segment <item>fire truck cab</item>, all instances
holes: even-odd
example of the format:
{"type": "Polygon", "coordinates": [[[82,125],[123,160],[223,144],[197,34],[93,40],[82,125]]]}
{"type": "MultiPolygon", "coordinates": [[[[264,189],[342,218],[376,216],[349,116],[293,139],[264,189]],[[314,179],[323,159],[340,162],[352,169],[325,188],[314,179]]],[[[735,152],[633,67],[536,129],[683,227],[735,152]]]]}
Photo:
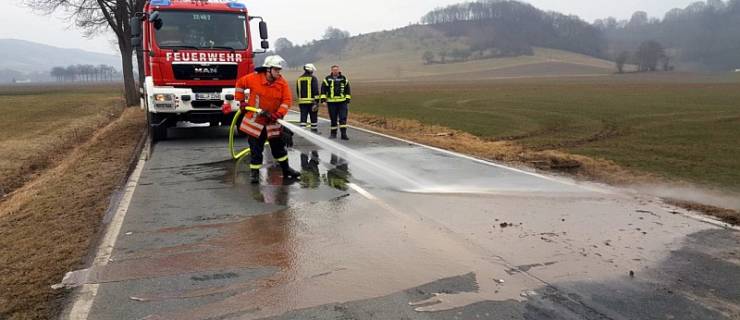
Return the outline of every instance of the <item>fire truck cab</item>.
{"type": "Polygon", "coordinates": [[[147,110],[150,133],[155,141],[167,138],[167,128],[174,126],[179,120],[194,123],[208,123],[212,126],[229,124],[234,114],[225,115],[220,111],[224,102],[232,104],[233,110],[238,109],[234,97],[234,84],[238,78],[254,71],[254,54],[265,52],[268,47],[266,23],[259,17],[249,15],[245,4],[236,1],[202,0],[148,0],[143,10],[131,19],[132,45],[143,54],[144,80],[140,85],[142,108],[147,110]],[[254,52],[251,42],[250,21],[258,18],[262,52],[254,52]]]}

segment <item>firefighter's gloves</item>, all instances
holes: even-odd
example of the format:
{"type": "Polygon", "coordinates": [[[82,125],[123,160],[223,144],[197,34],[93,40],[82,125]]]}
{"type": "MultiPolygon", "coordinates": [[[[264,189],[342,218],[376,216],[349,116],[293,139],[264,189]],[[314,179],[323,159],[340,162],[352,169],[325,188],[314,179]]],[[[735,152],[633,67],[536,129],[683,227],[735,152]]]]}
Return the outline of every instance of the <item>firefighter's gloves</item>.
{"type": "Polygon", "coordinates": [[[318,103],[314,103],[311,110],[313,112],[318,112],[319,108],[319,104],[318,103]]]}
{"type": "Polygon", "coordinates": [[[278,119],[280,119],[279,115],[277,113],[273,113],[263,110],[259,112],[258,115],[267,119],[272,123],[277,122],[278,119]]]}
{"type": "Polygon", "coordinates": [[[224,103],[221,108],[222,113],[226,115],[230,114],[232,111],[232,107],[230,103],[224,103]]]}
{"type": "Polygon", "coordinates": [[[350,104],[351,100],[352,99],[347,98],[346,101],[347,104],[350,104]]]}
{"type": "Polygon", "coordinates": [[[269,113],[268,119],[269,118],[271,122],[277,122],[280,118],[278,114],[276,113],[269,113]]]}

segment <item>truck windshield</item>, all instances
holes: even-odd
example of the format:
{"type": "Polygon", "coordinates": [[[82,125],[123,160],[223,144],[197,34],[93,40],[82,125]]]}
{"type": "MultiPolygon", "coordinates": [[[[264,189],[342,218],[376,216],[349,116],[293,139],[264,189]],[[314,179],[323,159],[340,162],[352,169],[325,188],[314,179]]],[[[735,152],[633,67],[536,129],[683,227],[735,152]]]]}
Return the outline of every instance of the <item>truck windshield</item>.
{"type": "Polygon", "coordinates": [[[246,18],[245,14],[196,11],[160,11],[161,24],[156,24],[155,32],[157,44],[162,48],[183,48],[206,49],[226,49],[243,50],[247,49],[246,18]]]}

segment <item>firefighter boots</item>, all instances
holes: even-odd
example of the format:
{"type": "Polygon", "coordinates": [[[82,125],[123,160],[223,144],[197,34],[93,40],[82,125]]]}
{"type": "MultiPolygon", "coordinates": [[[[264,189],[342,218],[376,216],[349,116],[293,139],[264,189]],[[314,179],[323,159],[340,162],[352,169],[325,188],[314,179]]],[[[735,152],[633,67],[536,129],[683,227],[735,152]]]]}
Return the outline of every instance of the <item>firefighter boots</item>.
{"type": "Polygon", "coordinates": [[[349,140],[349,139],[347,135],[346,128],[341,128],[341,139],[344,140],[349,140]]]}
{"type": "Polygon", "coordinates": [[[251,169],[251,176],[250,183],[253,184],[259,184],[260,180],[260,173],[258,169],[251,169]]]}
{"type": "Polygon", "coordinates": [[[337,131],[336,129],[332,129],[330,133],[330,134],[329,138],[332,139],[336,139],[337,137],[337,131]]]}
{"type": "Polygon", "coordinates": [[[284,178],[292,179],[296,179],[300,177],[301,173],[291,168],[290,167],[288,162],[287,160],[285,161],[280,162],[280,165],[282,169],[284,178]]]}

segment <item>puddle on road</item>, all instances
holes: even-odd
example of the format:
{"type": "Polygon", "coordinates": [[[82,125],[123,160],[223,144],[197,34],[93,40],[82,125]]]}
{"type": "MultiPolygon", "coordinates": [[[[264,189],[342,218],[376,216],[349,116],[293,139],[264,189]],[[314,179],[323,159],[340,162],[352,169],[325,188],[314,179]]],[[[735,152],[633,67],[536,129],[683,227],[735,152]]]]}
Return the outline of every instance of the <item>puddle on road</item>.
{"type": "MultiPolygon", "coordinates": [[[[244,194],[255,200],[263,203],[287,206],[295,203],[328,201],[337,198],[347,196],[348,184],[352,175],[347,161],[335,154],[321,153],[328,161],[321,159],[318,150],[304,151],[290,150],[290,159],[300,159],[300,164],[296,165],[296,160],[291,161],[291,165],[302,174],[301,179],[297,180],[287,180],[282,178],[282,171],[270,157],[266,157],[265,164],[261,170],[261,183],[257,185],[250,184],[249,157],[243,158],[236,161],[230,160],[184,166],[176,169],[176,175],[187,177],[197,183],[205,183],[210,182],[218,184],[214,189],[230,188],[240,194],[244,194]]],[[[178,184],[183,181],[171,183],[178,184]]]]}

